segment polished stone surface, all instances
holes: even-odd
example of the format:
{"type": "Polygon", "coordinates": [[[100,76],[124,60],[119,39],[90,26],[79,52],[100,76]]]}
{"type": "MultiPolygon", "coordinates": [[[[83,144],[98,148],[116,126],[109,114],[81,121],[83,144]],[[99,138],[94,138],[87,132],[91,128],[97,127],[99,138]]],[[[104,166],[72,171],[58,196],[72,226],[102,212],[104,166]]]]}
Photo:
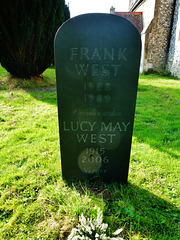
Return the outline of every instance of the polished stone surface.
{"type": "Polygon", "coordinates": [[[69,180],[77,179],[81,180],[86,179],[92,179],[99,177],[106,181],[117,181],[123,183],[127,182],[131,144],[137,91],[141,45],[140,36],[136,28],[127,20],[121,17],[110,14],[86,14],[78,16],[67,21],[57,32],[55,39],[55,58],[59,121],[61,154],[62,172],[64,179],[69,180]]]}

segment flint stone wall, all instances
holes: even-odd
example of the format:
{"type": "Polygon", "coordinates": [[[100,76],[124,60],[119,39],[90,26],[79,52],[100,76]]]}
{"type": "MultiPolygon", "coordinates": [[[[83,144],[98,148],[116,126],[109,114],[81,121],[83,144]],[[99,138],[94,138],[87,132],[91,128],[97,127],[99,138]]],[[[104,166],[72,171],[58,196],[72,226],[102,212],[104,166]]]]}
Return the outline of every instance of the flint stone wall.
{"type": "Polygon", "coordinates": [[[168,42],[169,42],[171,21],[173,10],[173,0],[157,0],[155,6],[155,8],[154,17],[150,24],[145,33],[145,37],[144,56],[143,71],[147,71],[153,69],[161,69],[165,68],[167,60],[168,42]]]}
{"type": "Polygon", "coordinates": [[[173,10],[174,0],[138,0],[130,0],[129,5],[129,11],[143,11],[143,30],[141,34],[142,42],[142,55],[140,72],[151,70],[161,69],[165,69],[167,64],[170,71],[173,75],[180,76],[180,11],[179,9],[180,1],[176,0],[176,7],[175,11],[173,27],[172,36],[171,35],[171,27],[173,15],[174,11],[173,10]],[[171,39],[170,46],[169,44],[170,38],[171,39]]]}

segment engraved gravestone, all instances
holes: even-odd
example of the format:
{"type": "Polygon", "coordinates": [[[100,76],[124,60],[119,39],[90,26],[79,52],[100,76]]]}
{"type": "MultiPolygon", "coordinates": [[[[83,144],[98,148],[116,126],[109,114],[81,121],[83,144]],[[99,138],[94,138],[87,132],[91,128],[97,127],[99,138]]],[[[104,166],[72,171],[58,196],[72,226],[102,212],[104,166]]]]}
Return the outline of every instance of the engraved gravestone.
{"type": "Polygon", "coordinates": [[[108,14],[86,14],[75,17],[69,20],[59,28],[56,34],[55,41],[55,58],[57,90],[59,122],[62,171],[63,177],[67,180],[80,179],[78,180],[91,179],[99,176],[105,181],[117,181],[123,183],[127,182],[131,144],[138,80],[141,45],[140,36],[136,28],[127,20],[119,16],[108,14]]]}

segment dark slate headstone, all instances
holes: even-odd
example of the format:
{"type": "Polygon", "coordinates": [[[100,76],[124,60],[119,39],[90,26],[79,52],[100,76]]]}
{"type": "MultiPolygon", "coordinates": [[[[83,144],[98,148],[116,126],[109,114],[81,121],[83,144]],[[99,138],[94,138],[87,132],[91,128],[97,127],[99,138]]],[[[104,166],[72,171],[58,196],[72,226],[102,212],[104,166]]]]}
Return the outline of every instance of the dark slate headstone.
{"type": "Polygon", "coordinates": [[[135,27],[127,20],[119,16],[108,14],[86,14],[75,17],[69,20],[59,28],[55,38],[55,59],[57,88],[59,123],[62,171],[63,177],[67,180],[79,179],[79,180],[96,178],[98,175],[105,181],[117,181],[123,183],[127,182],[131,145],[133,126],[138,80],[141,44],[140,35],[135,27]]]}

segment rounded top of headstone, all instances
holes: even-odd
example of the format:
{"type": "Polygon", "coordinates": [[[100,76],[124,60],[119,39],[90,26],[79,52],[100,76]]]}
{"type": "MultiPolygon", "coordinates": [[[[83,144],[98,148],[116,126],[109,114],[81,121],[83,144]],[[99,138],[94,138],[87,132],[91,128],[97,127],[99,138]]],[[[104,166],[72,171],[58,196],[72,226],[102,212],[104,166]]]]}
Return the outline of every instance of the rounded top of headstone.
{"type": "Polygon", "coordinates": [[[74,38],[77,32],[78,34],[78,39],[81,33],[82,35],[87,34],[92,36],[93,34],[96,39],[103,36],[108,39],[107,40],[112,38],[114,34],[116,34],[121,35],[124,39],[126,42],[126,38],[130,36],[140,40],[140,35],[138,31],[134,25],[128,20],[120,16],[115,15],[111,14],[101,13],[87,13],[89,14],[84,14],[73,17],[66,21],[58,30],[55,37],[56,39],[60,31],[66,33],[66,28],[68,27],[72,33],[71,37],[74,38]]]}

